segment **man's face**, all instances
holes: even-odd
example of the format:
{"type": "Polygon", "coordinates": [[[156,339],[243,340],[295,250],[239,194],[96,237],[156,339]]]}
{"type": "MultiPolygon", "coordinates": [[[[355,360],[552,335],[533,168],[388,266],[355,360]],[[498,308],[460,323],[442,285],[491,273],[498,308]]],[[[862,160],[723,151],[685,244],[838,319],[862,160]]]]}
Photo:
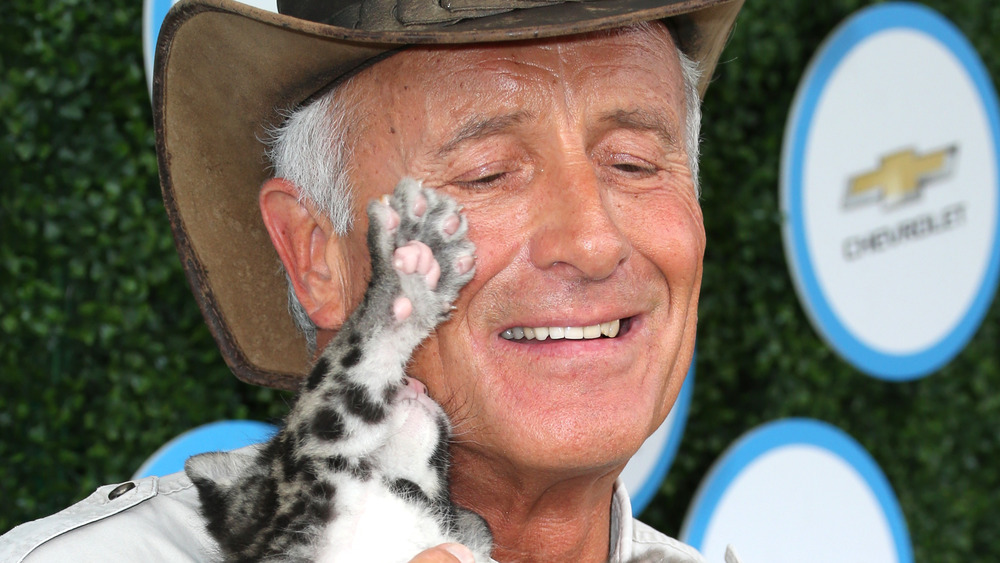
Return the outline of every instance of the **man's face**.
{"type": "MultiPolygon", "coordinates": [[[[705,241],[703,222],[685,152],[683,83],[676,52],[668,33],[658,26],[651,31],[533,43],[461,48],[411,49],[388,58],[357,76],[352,86],[360,97],[360,125],[349,133],[353,143],[352,177],[360,211],[368,200],[390,192],[401,176],[411,176],[456,198],[464,207],[471,238],[477,247],[476,275],[459,296],[454,313],[416,353],[411,371],[444,406],[455,424],[457,450],[484,456],[511,470],[600,472],[622,466],[669,412],[688,368],[694,349],[697,303],[705,241]],[[622,331],[613,339],[507,340],[504,333],[519,328],[587,327],[618,320],[622,331]]],[[[353,263],[365,261],[364,220],[359,211],[358,226],[345,242],[353,263]]],[[[365,284],[364,268],[350,270],[349,293],[358,300],[365,284]]]]}

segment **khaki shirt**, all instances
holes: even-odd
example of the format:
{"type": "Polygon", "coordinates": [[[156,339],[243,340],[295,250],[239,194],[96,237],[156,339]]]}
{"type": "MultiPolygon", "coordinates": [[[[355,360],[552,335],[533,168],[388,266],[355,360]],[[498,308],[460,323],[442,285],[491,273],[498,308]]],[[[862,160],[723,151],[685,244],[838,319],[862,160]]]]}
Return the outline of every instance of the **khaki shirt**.
{"type": "MultiPolygon", "coordinates": [[[[218,559],[217,545],[207,532],[204,519],[200,516],[197,490],[182,471],[162,478],[154,477],[101,487],[84,500],[54,515],[18,526],[0,538],[0,560],[6,563],[77,562],[200,562],[218,559]]],[[[622,483],[617,482],[611,508],[611,530],[610,563],[620,563],[653,550],[660,550],[668,556],[662,563],[706,563],[696,550],[633,519],[629,497],[622,483]]]]}

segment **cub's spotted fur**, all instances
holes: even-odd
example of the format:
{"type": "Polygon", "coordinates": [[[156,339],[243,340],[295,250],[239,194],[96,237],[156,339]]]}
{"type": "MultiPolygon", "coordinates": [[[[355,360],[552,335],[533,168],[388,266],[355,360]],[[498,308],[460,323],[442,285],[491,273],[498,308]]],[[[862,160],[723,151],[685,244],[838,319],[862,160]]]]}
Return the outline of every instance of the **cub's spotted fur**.
{"type": "Polygon", "coordinates": [[[459,291],[473,275],[473,245],[466,239],[466,224],[453,200],[404,178],[388,202],[372,202],[368,207],[372,275],[363,300],[321,355],[277,436],[255,450],[195,455],[186,463],[186,471],[196,486],[209,531],[219,543],[224,561],[304,561],[387,562],[407,561],[423,549],[446,542],[461,542],[473,550],[478,562],[488,562],[493,540],[483,518],[451,503],[447,484],[449,420],[418,381],[408,378],[403,371],[415,347],[445,318],[459,291]]]}

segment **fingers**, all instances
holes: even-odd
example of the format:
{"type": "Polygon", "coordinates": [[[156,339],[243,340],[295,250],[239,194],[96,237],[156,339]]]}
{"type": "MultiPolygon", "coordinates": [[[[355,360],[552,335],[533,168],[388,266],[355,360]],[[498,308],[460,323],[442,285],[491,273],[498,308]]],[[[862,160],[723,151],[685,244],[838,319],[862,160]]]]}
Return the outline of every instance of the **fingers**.
{"type": "Polygon", "coordinates": [[[474,557],[471,551],[463,545],[455,543],[447,543],[435,547],[422,552],[410,561],[410,563],[475,563],[474,557]]]}

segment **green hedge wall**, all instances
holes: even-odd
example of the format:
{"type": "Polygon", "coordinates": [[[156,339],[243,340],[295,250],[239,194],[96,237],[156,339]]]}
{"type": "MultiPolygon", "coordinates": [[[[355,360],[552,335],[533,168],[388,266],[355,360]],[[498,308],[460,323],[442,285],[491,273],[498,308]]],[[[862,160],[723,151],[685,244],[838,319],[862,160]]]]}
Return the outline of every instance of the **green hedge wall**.
{"type": "Polygon", "coordinates": [[[142,60],[141,32],[142,2],[123,0],[111,2],[22,0],[8,3],[0,27],[0,251],[0,530],[54,511],[81,498],[101,483],[126,479],[157,447],[186,429],[221,418],[273,418],[283,410],[278,393],[238,384],[223,364],[185,282],[173,245],[159,193],[150,108],[142,60]]]}
{"type": "MultiPolygon", "coordinates": [[[[141,56],[140,1],[21,0],[9,3],[0,28],[0,362],[0,531],[55,511],[83,497],[100,484],[126,479],[159,444],[196,425],[224,418],[275,419],[285,410],[286,395],[237,383],[223,364],[183,279],[159,197],[150,114],[141,56]]],[[[758,424],[788,416],[812,417],[835,424],[859,440],[882,466],[900,499],[919,562],[1000,561],[1000,350],[1000,304],[994,303],[983,325],[966,350],[940,372],[913,383],[883,383],[859,373],[837,358],[815,334],[798,304],[783,257],[777,191],[780,146],[788,108],[803,70],[821,40],[846,16],[870,2],[847,0],[822,2],[749,0],[706,100],[703,171],[705,220],[709,236],[702,300],[696,384],[685,436],[673,467],[644,519],[675,535],[703,474],[730,443],[758,424]]],[[[971,39],[994,77],[1000,76],[1000,5],[990,0],[926,1],[951,20],[971,39]]]]}

